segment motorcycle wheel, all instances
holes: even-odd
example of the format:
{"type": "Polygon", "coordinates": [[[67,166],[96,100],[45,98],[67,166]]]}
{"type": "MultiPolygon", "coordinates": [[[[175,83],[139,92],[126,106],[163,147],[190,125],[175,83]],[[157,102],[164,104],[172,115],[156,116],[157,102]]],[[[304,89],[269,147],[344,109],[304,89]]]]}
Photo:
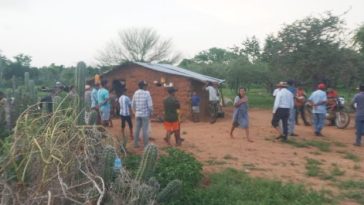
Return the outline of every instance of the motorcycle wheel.
{"type": "Polygon", "coordinates": [[[341,111],[337,112],[336,113],[335,124],[337,128],[342,129],[346,128],[349,124],[350,122],[350,117],[348,113],[341,111]]]}

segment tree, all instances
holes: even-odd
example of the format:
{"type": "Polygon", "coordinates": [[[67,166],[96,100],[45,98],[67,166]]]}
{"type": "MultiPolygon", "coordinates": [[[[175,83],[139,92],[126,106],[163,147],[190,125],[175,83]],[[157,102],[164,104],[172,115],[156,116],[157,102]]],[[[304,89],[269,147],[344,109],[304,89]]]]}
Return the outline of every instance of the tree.
{"type": "Polygon", "coordinates": [[[241,43],[241,47],[237,46],[233,46],[232,50],[239,55],[244,55],[248,57],[250,62],[254,63],[255,62],[260,59],[261,54],[261,50],[260,45],[258,39],[254,36],[250,38],[248,38],[243,42],[241,43]]]}
{"type": "Polygon", "coordinates": [[[172,51],[172,41],[169,39],[165,40],[154,30],[150,28],[132,28],[130,29],[123,30],[118,33],[118,38],[115,40],[110,42],[103,51],[101,51],[97,59],[101,65],[118,65],[127,62],[166,62],[173,63],[180,59],[179,58],[180,54],[172,51]]]}
{"type": "Polygon", "coordinates": [[[269,68],[271,73],[276,75],[281,78],[280,80],[294,79],[308,85],[312,85],[318,82],[322,81],[334,86],[339,84],[350,85],[356,72],[356,58],[353,54],[350,49],[345,48],[342,37],[344,21],[340,17],[332,15],[331,13],[327,13],[320,17],[308,17],[302,20],[295,21],[293,24],[287,25],[280,31],[276,37],[272,35],[267,38],[262,56],[262,60],[269,64],[269,68]],[[343,74],[347,77],[342,78],[343,74]]]}
{"type": "Polygon", "coordinates": [[[363,25],[358,28],[354,36],[354,44],[359,46],[359,50],[363,55],[364,53],[364,25],[363,25]]]}

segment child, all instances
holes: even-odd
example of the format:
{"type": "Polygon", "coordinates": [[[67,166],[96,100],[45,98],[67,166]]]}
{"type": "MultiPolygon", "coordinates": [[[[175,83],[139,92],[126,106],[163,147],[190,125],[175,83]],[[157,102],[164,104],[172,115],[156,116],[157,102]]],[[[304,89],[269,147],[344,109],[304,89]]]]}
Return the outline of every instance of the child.
{"type": "Polygon", "coordinates": [[[200,104],[200,97],[195,93],[197,92],[193,91],[191,100],[192,108],[192,118],[193,122],[199,122],[200,104]]]}
{"type": "Polygon", "coordinates": [[[128,124],[129,129],[130,133],[130,139],[133,140],[133,128],[131,118],[131,102],[129,97],[125,95],[126,89],[125,89],[123,93],[121,95],[119,99],[120,110],[121,126],[121,130],[124,142],[125,145],[126,143],[125,126],[125,122],[129,123],[128,124]]]}
{"type": "Polygon", "coordinates": [[[244,128],[246,132],[246,136],[249,142],[253,142],[254,141],[250,139],[249,132],[249,126],[248,107],[248,98],[246,95],[246,89],[244,88],[239,88],[239,91],[238,96],[235,97],[234,103],[235,111],[234,109],[233,120],[233,124],[231,128],[230,135],[232,139],[233,137],[233,132],[235,128],[239,126],[239,127],[244,128]]]}

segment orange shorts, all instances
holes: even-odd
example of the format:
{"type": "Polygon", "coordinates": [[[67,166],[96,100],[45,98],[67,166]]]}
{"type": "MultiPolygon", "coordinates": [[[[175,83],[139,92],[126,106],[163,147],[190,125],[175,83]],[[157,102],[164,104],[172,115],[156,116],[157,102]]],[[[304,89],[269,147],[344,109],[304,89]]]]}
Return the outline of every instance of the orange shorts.
{"type": "Polygon", "coordinates": [[[180,129],[179,122],[177,121],[175,122],[165,122],[163,123],[165,130],[170,132],[175,131],[180,129]]]}

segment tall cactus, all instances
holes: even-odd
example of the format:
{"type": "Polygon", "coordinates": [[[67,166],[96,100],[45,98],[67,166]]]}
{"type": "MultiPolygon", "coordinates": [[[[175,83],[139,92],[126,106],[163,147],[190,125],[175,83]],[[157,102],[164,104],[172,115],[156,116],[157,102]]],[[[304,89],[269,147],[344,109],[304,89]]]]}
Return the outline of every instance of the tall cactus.
{"type": "Polygon", "coordinates": [[[85,90],[86,72],[86,64],[83,62],[79,62],[75,70],[75,86],[78,96],[79,96],[77,108],[77,112],[79,115],[78,119],[78,123],[82,125],[85,124],[84,115],[85,115],[84,110],[85,106],[84,95],[85,90]]]}
{"type": "Polygon", "coordinates": [[[170,182],[169,182],[165,188],[162,191],[158,193],[157,197],[157,201],[160,203],[168,201],[170,199],[180,191],[182,187],[182,181],[178,180],[174,180],[170,182]]]}
{"type": "Polygon", "coordinates": [[[30,80],[29,76],[29,72],[25,72],[24,75],[24,83],[25,91],[27,94],[30,90],[29,85],[29,80],[30,80]]]}
{"type": "Polygon", "coordinates": [[[135,178],[136,180],[141,182],[147,180],[153,175],[157,159],[158,155],[158,150],[155,144],[148,144],[144,151],[142,159],[135,178]]]}

